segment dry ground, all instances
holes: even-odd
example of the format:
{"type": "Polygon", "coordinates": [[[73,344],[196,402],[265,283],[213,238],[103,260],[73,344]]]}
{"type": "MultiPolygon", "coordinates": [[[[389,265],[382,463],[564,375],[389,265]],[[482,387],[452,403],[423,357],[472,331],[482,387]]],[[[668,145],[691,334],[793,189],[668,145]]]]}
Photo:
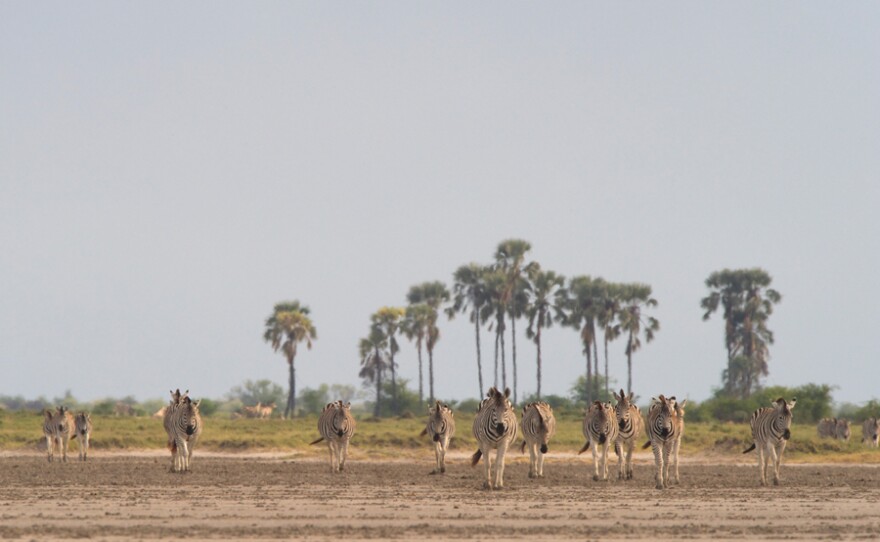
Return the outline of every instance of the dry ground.
{"type": "Polygon", "coordinates": [[[0,455],[0,538],[31,540],[89,538],[97,540],[214,539],[312,539],[317,540],[402,539],[654,540],[877,539],[880,535],[880,468],[875,466],[785,465],[781,487],[759,488],[755,464],[683,463],[681,485],[662,492],[653,488],[652,465],[645,456],[636,464],[636,481],[593,483],[587,457],[549,456],[543,480],[527,479],[527,463],[519,456],[506,468],[506,489],[490,492],[481,489],[481,469],[470,469],[465,454],[456,455],[444,476],[428,476],[432,460],[426,456],[392,461],[353,457],[343,474],[331,474],[327,463],[291,455],[235,456],[196,452],[192,472],[184,475],[168,473],[169,459],[165,454],[97,454],[87,463],[47,463],[44,455],[0,455]]]}

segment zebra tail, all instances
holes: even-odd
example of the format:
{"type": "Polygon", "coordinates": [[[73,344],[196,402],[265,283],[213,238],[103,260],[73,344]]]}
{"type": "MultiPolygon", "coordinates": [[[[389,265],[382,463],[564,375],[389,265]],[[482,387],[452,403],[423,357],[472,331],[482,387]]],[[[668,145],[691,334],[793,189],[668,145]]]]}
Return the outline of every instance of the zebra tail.
{"type": "Polygon", "coordinates": [[[421,437],[425,436],[427,433],[427,427],[423,429],[419,435],[421,437]]]}
{"type": "Polygon", "coordinates": [[[651,442],[649,439],[642,447],[642,449],[646,449],[650,447],[651,446],[651,442]]]}
{"type": "Polygon", "coordinates": [[[522,443],[521,448],[521,453],[524,453],[525,451],[526,443],[525,439],[522,443]]]}
{"type": "Polygon", "coordinates": [[[590,442],[588,439],[587,441],[583,447],[582,447],[578,453],[578,455],[582,454],[590,448],[590,442]]]}
{"type": "Polygon", "coordinates": [[[324,440],[324,438],[323,436],[314,441],[309,444],[310,446],[313,445],[314,445],[324,440]]]}
{"type": "Polygon", "coordinates": [[[482,451],[478,449],[473,455],[471,459],[471,466],[474,467],[478,464],[482,455],[482,451]]]}
{"type": "Polygon", "coordinates": [[[756,448],[756,444],[754,443],[752,443],[752,445],[741,453],[745,454],[748,453],[755,449],[756,448]]]}

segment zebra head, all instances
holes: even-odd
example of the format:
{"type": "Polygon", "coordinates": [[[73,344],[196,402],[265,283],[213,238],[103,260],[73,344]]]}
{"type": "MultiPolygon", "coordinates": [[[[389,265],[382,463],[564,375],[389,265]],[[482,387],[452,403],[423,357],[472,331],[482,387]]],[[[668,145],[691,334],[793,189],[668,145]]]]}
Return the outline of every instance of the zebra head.
{"type": "Polygon", "coordinates": [[[490,418],[491,422],[498,433],[502,433],[506,432],[507,428],[505,421],[505,412],[514,410],[509,400],[510,392],[510,388],[505,388],[503,395],[496,387],[491,387],[488,393],[488,396],[481,406],[485,405],[485,407],[491,409],[490,418]]]}
{"type": "Polygon", "coordinates": [[[348,427],[348,420],[350,417],[350,402],[344,403],[341,399],[331,404],[335,410],[332,421],[332,425],[336,430],[337,436],[342,437],[345,433],[348,427]]]}
{"type": "Polygon", "coordinates": [[[611,424],[618,423],[614,409],[610,402],[604,403],[597,400],[591,406],[588,412],[591,417],[591,424],[596,432],[599,436],[599,442],[604,445],[611,430],[611,424]]]}
{"type": "Polygon", "coordinates": [[[58,431],[63,433],[68,431],[68,417],[66,414],[68,411],[67,407],[63,406],[59,406],[57,409],[56,415],[58,419],[57,423],[58,431]]]}
{"type": "Polygon", "coordinates": [[[784,398],[780,397],[772,404],[776,410],[776,417],[774,421],[774,426],[782,432],[783,439],[789,440],[791,436],[790,428],[792,421],[792,411],[798,399],[794,398],[788,403],[784,398]]]}
{"type": "Polygon", "coordinates": [[[625,394],[623,389],[621,389],[619,394],[616,392],[612,392],[617,402],[614,408],[620,430],[624,430],[630,426],[631,422],[631,409],[633,397],[632,391],[628,396],[625,394]]]}
{"type": "Polygon", "coordinates": [[[75,426],[79,434],[84,435],[88,432],[88,426],[90,422],[90,415],[85,412],[79,412],[75,417],[75,426]]]}
{"type": "Polygon", "coordinates": [[[178,411],[182,425],[185,427],[186,434],[191,436],[196,432],[197,428],[199,413],[200,400],[194,402],[188,396],[188,391],[183,398],[178,411]]]}
{"type": "Polygon", "coordinates": [[[674,432],[673,426],[675,413],[675,406],[676,402],[674,398],[667,398],[662,394],[657,398],[653,398],[651,409],[656,409],[657,414],[654,418],[653,424],[657,435],[658,433],[664,439],[674,432]]]}

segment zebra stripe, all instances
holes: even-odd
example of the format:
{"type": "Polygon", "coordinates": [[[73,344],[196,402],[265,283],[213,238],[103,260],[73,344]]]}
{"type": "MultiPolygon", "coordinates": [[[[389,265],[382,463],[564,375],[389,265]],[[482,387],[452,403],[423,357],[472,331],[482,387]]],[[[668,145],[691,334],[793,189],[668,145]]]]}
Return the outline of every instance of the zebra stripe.
{"type": "Polygon", "coordinates": [[[834,418],[823,418],[818,422],[817,431],[820,438],[831,438],[846,441],[848,442],[851,435],[851,429],[849,420],[834,418]]]}
{"type": "Polygon", "coordinates": [[[640,410],[633,402],[633,393],[626,395],[621,388],[620,394],[613,393],[617,403],[614,407],[619,431],[616,446],[616,451],[618,455],[618,479],[633,479],[632,456],[638,440],[641,436],[644,429],[644,422],[640,410]]]}
{"type": "Polygon", "coordinates": [[[870,418],[864,421],[862,425],[863,443],[871,447],[878,447],[878,436],[880,436],[880,421],[875,416],[874,418],[870,418]]]}
{"type": "Polygon", "coordinates": [[[326,404],[318,421],[318,429],[321,437],[309,444],[312,445],[317,444],[323,440],[327,442],[330,454],[331,472],[340,472],[344,469],[349,443],[355,431],[356,423],[350,412],[350,404],[340,400],[326,404]]]}
{"type": "Polygon", "coordinates": [[[792,411],[798,399],[793,398],[791,402],[786,402],[782,397],[774,401],[774,406],[759,409],[754,412],[750,420],[753,442],[751,446],[742,453],[747,453],[757,448],[758,452],[758,463],[761,476],[761,485],[767,485],[767,470],[772,460],[774,466],[774,486],[779,484],[779,473],[782,456],[787,442],[791,436],[790,428],[792,420],[792,411]]]}
{"type": "Polygon", "coordinates": [[[670,486],[669,478],[670,454],[674,460],[675,466],[674,472],[676,482],[679,482],[678,469],[678,452],[684,427],[683,417],[686,400],[680,404],[673,397],[667,398],[662,394],[657,398],[652,398],[652,403],[648,410],[647,433],[650,440],[643,447],[644,449],[651,445],[655,460],[655,487],[660,490],[670,486]]]}
{"type": "Polygon", "coordinates": [[[521,448],[528,447],[530,456],[529,473],[529,478],[543,477],[543,469],[544,455],[548,450],[548,443],[555,433],[556,429],[556,421],[551,406],[545,402],[534,402],[526,405],[523,409],[521,423],[524,441],[521,448]]]}
{"type": "Polygon", "coordinates": [[[62,454],[62,461],[67,463],[67,454],[69,445],[69,441],[74,432],[74,420],[67,408],[63,406],[58,406],[55,412],[47,409],[44,413],[43,434],[46,439],[47,449],[47,459],[50,463],[54,460],[55,448],[62,454]]]}
{"type": "Polygon", "coordinates": [[[445,462],[445,458],[451,437],[455,434],[455,422],[452,410],[448,406],[443,404],[439,400],[435,402],[435,406],[428,409],[428,421],[426,427],[420,435],[429,435],[434,445],[435,455],[435,469],[429,474],[441,474],[446,472],[445,462]]]}
{"type": "Polygon", "coordinates": [[[592,448],[594,472],[593,481],[608,480],[608,457],[609,449],[613,447],[617,453],[616,442],[618,438],[619,428],[614,409],[610,402],[595,401],[586,413],[583,424],[583,433],[587,441],[578,454],[582,453],[588,449],[592,448]],[[601,476],[599,470],[599,456],[601,452],[601,476]]]}
{"type": "Polygon", "coordinates": [[[189,470],[193,451],[202,432],[203,424],[199,412],[200,401],[193,402],[188,395],[188,391],[181,395],[178,390],[171,393],[172,399],[165,413],[163,420],[163,425],[166,431],[168,439],[168,447],[172,455],[172,472],[185,472],[189,470]]]}
{"type": "Polygon", "coordinates": [[[79,458],[82,462],[87,460],[88,451],[90,443],[90,438],[92,431],[92,424],[89,413],[81,412],[74,417],[74,425],[75,429],[73,437],[78,440],[79,454],[79,458]]]}
{"type": "Polygon", "coordinates": [[[510,389],[506,387],[503,394],[494,387],[490,387],[486,398],[482,401],[473,423],[473,432],[479,448],[472,456],[471,466],[476,466],[480,459],[484,455],[486,477],[485,488],[490,489],[503,489],[504,456],[509,446],[517,437],[518,427],[515,412],[509,400],[510,389]],[[489,454],[492,449],[496,451],[494,484],[491,475],[491,463],[489,454]]]}

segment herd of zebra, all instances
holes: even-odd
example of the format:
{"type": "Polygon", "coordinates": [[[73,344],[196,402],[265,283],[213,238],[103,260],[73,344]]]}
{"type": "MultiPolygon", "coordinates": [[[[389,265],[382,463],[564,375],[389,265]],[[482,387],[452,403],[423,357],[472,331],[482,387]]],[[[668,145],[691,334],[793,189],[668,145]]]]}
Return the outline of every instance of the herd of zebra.
{"type": "MultiPolygon", "coordinates": [[[[595,401],[588,407],[583,423],[583,431],[586,441],[579,454],[591,449],[593,457],[593,480],[608,480],[610,449],[618,456],[618,479],[628,480],[633,478],[632,456],[642,434],[647,440],[641,448],[653,450],[655,487],[661,489],[670,487],[670,466],[675,484],[679,482],[679,451],[683,434],[686,400],[680,402],[673,396],[660,395],[651,399],[646,423],[639,408],[633,402],[633,393],[628,394],[613,392],[616,403],[595,401]]],[[[543,477],[544,456],[549,450],[549,443],[556,430],[556,420],[551,406],[545,402],[532,402],[523,407],[520,423],[509,399],[511,389],[499,390],[492,386],[479,406],[473,422],[473,433],[479,447],[470,460],[474,467],[484,458],[485,476],[484,489],[503,489],[504,456],[522,428],[522,450],[529,449],[529,478],[543,477]],[[490,454],[495,451],[494,479],[490,454]]],[[[779,398],[769,407],[757,409],[749,419],[753,443],[744,453],[757,449],[761,483],[766,486],[769,468],[773,467],[773,483],[778,485],[782,454],[791,435],[792,411],[797,401],[779,398]]],[[[203,430],[199,407],[200,401],[193,401],[178,389],[171,392],[171,399],[164,412],[163,423],[172,457],[171,472],[189,471],[193,450],[203,430]]],[[[343,472],[350,442],[356,428],[350,402],[334,401],[325,406],[318,420],[319,438],[309,444],[328,443],[332,472],[343,472]]],[[[86,461],[92,424],[88,413],[81,412],[74,416],[63,406],[46,412],[43,427],[50,463],[58,447],[65,462],[70,438],[78,439],[80,460],[86,461]]],[[[428,422],[421,435],[430,437],[435,447],[435,467],[431,474],[446,473],[446,454],[455,430],[454,413],[447,405],[437,401],[428,409],[428,422]]],[[[820,436],[848,439],[850,434],[848,420],[822,419],[818,428],[820,436]]],[[[880,421],[873,417],[863,424],[864,442],[877,447],[880,434],[880,421]]]]}

